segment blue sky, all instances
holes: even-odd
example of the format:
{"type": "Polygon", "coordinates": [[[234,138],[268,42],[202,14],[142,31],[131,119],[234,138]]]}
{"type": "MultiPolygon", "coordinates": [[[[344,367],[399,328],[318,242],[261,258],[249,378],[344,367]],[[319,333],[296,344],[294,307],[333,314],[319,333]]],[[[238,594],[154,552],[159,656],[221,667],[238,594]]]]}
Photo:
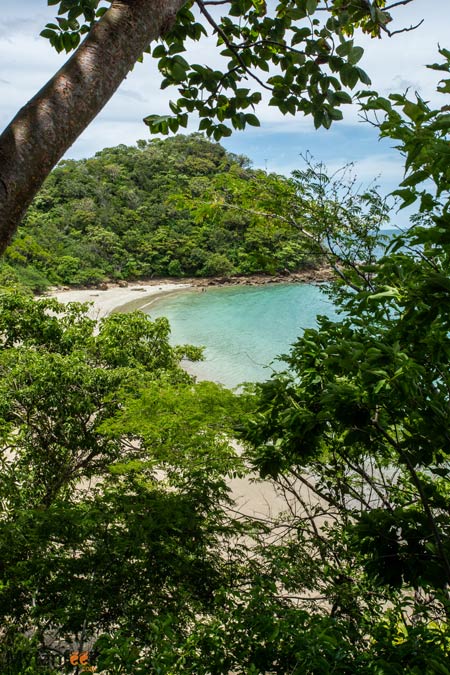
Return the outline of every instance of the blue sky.
{"type": "MultiPolygon", "coordinates": [[[[258,112],[262,126],[237,133],[222,142],[231,151],[249,156],[255,166],[287,175],[301,164],[301,155],[307,152],[333,169],[354,160],[357,177],[364,184],[375,180],[385,192],[394,188],[402,177],[402,160],[386,141],[380,143],[375,129],[359,119],[355,108],[347,106],[344,121],[336,124],[328,131],[315,131],[310,120],[302,117],[284,117],[272,108],[263,105],[258,112]]],[[[416,31],[381,40],[371,40],[364,36],[357,42],[367,50],[360,64],[371,76],[374,88],[384,94],[394,91],[417,90],[425,98],[439,104],[434,91],[439,74],[425,68],[426,64],[438,60],[437,43],[450,48],[450,0],[414,0],[413,4],[396,9],[396,27],[409,26],[424,18],[424,23],[416,31]]],[[[53,7],[48,7],[45,0],[1,0],[0,22],[0,127],[4,128],[19,108],[38,90],[63,62],[66,57],[56,54],[39,34],[45,23],[53,18],[53,7]]],[[[104,147],[120,143],[133,144],[138,138],[148,138],[148,130],[141,121],[144,116],[154,113],[165,114],[168,110],[168,99],[176,96],[176,91],[160,91],[156,62],[149,57],[142,64],[138,64],[103,111],[68,151],[67,157],[77,158],[89,156],[104,147]]],[[[214,45],[210,43],[196,48],[194,61],[211,63],[215,57],[214,45]]],[[[196,130],[194,122],[189,130],[196,130]]]]}

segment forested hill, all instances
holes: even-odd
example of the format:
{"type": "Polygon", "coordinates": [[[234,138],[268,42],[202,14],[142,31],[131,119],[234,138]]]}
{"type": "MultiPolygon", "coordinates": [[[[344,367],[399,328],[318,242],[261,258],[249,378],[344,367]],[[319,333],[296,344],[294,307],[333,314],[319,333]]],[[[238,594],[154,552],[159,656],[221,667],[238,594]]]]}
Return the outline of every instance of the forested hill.
{"type": "Polygon", "coordinates": [[[229,153],[219,144],[210,142],[198,133],[161,140],[141,141],[134,147],[119,146],[105,149],[88,159],[62,161],[49,178],[35,200],[2,263],[1,277],[17,277],[23,283],[38,289],[50,284],[88,285],[110,280],[158,277],[206,276],[294,271],[312,263],[294,228],[262,213],[280,213],[282,196],[289,181],[282,177],[251,169],[247,158],[229,153]]]}

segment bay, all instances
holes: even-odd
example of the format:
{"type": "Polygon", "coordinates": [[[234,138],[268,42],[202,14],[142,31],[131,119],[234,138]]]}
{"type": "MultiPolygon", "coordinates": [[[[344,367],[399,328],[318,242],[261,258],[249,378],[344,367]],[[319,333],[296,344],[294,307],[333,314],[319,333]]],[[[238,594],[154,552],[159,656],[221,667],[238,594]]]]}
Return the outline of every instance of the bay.
{"type": "Polygon", "coordinates": [[[318,313],[333,317],[336,311],[320,286],[307,284],[269,284],[261,286],[237,286],[216,288],[198,289],[164,297],[147,309],[150,319],[165,315],[170,321],[172,333],[171,340],[172,344],[188,343],[205,347],[205,361],[189,365],[189,370],[198,377],[219,382],[228,387],[235,387],[245,381],[261,381],[269,378],[273,370],[280,370],[284,367],[276,356],[288,352],[292,344],[305,328],[315,326],[318,313]]]}

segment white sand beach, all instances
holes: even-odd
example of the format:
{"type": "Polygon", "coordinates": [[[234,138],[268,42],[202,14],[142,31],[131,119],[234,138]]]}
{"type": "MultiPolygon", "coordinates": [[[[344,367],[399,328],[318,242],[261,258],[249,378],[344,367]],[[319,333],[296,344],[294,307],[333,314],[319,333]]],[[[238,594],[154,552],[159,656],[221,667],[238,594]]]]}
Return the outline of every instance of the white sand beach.
{"type": "Polygon", "coordinates": [[[188,283],[148,282],[137,282],[126,286],[108,286],[106,290],[94,289],[76,289],[51,291],[50,295],[63,303],[75,302],[90,303],[89,314],[90,318],[99,319],[104,317],[115,311],[130,311],[148,306],[154,302],[160,295],[182,291],[193,287],[188,283]]]}

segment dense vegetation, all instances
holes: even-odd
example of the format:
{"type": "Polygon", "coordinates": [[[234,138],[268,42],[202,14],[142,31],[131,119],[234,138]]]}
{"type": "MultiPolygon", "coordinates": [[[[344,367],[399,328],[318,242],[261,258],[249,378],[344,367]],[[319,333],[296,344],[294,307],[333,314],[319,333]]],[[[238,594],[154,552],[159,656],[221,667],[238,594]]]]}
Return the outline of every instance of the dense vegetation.
{"type": "MultiPolygon", "coordinates": [[[[0,406],[3,459],[1,489],[0,553],[1,672],[7,675],[58,675],[62,672],[83,672],[80,658],[105,675],[273,675],[447,675],[450,652],[449,334],[449,240],[448,113],[430,109],[422,100],[397,96],[389,100],[373,95],[365,107],[386,112],[380,132],[398,140],[407,159],[407,175],[398,193],[404,204],[418,203],[411,229],[393,242],[388,256],[372,261],[373,235],[362,227],[358,203],[335,204],[335,184],[321,171],[302,175],[304,200],[311,197],[334,222],[333,248],[350,254],[340,256],[340,277],[329,290],[343,315],[339,321],[320,320],[317,330],[307,330],[286,358],[286,371],[238,396],[209,383],[195,383],[180,367],[180,357],[199,358],[196,349],[169,347],[167,323],[135,314],[109,317],[96,326],[76,304],[65,310],[50,299],[37,302],[13,288],[1,291],[0,406]],[[246,475],[268,478],[286,507],[258,518],[243,514],[231,500],[230,479],[246,475]],[[246,454],[238,457],[229,441],[238,436],[246,445],[246,454]],[[356,246],[364,262],[356,266],[350,250],[356,246]]],[[[318,247],[323,247],[328,225],[316,227],[318,247]]],[[[442,51],[447,61],[437,67],[450,73],[450,53],[442,51]]]]}
{"type": "MultiPolygon", "coordinates": [[[[389,254],[375,261],[376,229],[386,218],[385,205],[373,191],[359,197],[312,167],[286,180],[249,170],[245,163],[197,136],[104,151],[91,161],[64,163],[50,178],[10,251],[0,292],[0,428],[2,472],[0,478],[0,673],[7,675],[56,675],[96,671],[108,675],[446,675],[450,674],[450,374],[450,234],[449,105],[433,110],[419,97],[392,95],[388,100],[371,93],[364,104],[368,116],[373,110],[382,135],[395,140],[405,157],[405,178],[397,193],[402,205],[418,204],[411,228],[391,243],[389,254]],[[142,238],[142,222],[153,224],[143,237],[150,251],[160,235],[179,274],[191,240],[202,243],[207,261],[263,271],[268,260],[289,250],[288,263],[277,257],[275,267],[297,265],[306,251],[340,265],[330,292],[341,314],[340,321],[319,320],[317,329],[305,331],[285,358],[287,370],[237,396],[212,383],[197,383],[181,368],[181,359],[202,356],[195,347],[170,347],[168,322],[133,314],[92,321],[80,305],[61,306],[49,298],[38,301],[15,285],[15,279],[85,281],[125,275],[121,267],[127,260],[140,267],[125,274],[156,274],[140,245],[121,242],[131,232],[142,238]],[[241,512],[231,498],[231,478],[266,478],[284,502],[284,510],[255,518],[241,512]],[[154,193],[128,177],[147,153],[159,170],[142,172],[160,187],[154,193]],[[235,437],[245,444],[244,455],[234,450],[235,437]]],[[[442,48],[443,62],[431,66],[444,75],[438,90],[450,94],[450,52],[442,48]]],[[[375,26],[387,18],[381,0],[375,11],[375,26]]],[[[315,12],[319,3],[307,1],[299,12],[315,12]]],[[[341,54],[357,61],[357,55],[341,43],[341,54]]]]}
{"type": "Polygon", "coordinates": [[[35,289],[51,284],[94,284],[109,279],[113,280],[171,276],[175,277],[287,272],[313,264],[316,259],[311,253],[311,243],[302,242],[295,225],[250,212],[225,207],[236,195],[236,181],[241,192],[251,193],[252,204],[260,206],[260,211],[286,212],[289,203],[280,201],[280,194],[289,182],[282,177],[251,169],[246,158],[228,153],[219,144],[208,141],[198,134],[164,140],[140,141],[137,147],[120,146],[103,150],[90,159],[75,161],[63,161],[53,172],[31,207],[25,220],[4,258],[2,273],[8,277],[16,275],[19,280],[35,289]]]}
{"type": "Polygon", "coordinates": [[[211,609],[215,592],[227,583],[229,571],[221,553],[225,541],[237,532],[220,503],[227,500],[223,473],[240,465],[224,436],[224,413],[232,411],[232,397],[211,384],[195,385],[178,363],[183,356],[196,359],[201,355],[194,348],[171,348],[168,343],[168,323],[164,318],[151,322],[143,315],[111,316],[98,326],[75,304],[67,308],[50,299],[39,302],[13,291],[1,293],[0,395],[2,455],[0,545],[0,600],[1,632],[0,669],[3,674],[60,672],[66,649],[89,650],[101,634],[101,661],[110,673],[122,671],[123,661],[144,649],[149,663],[164,660],[164,653],[152,652],[148,639],[153,632],[156,647],[173,634],[179,642],[195,616],[211,609]]]}
{"type": "MultiPolygon", "coordinates": [[[[409,673],[448,673],[450,650],[450,493],[449,489],[450,349],[449,331],[450,287],[449,205],[450,187],[448,160],[449,124],[448,105],[434,110],[418,96],[393,95],[386,99],[372,94],[365,105],[366,114],[382,111],[381,135],[395,139],[405,158],[406,176],[397,192],[403,206],[418,204],[409,229],[392,243],[388,254],[375,265],[342,266],[342,278],[331,290],[343,317],[337,323],[321,318],[318,329],[305,331],[286,358],[286,372],[257,387],[257,414],[249,423],[246,434],[252,445],[252,461],[262,475],[274,477],[299,509],[292,509],[291,526],[299,529],[292,539],[316,561],[313,570],[320,570],[310,590],[305,582],[302,590],[316,593],[333,577],[336,595],[331,615],[350,624],[356,645],[360,646],[350,670],[338,664],[343,649],[335,647],[332,672],[409,673]],[[366,625],[366,637],[359,632],[366,625]]],[[[449,94],[450,51],[441,49],[444,61],[431,67],[445,74],[438,91],[449,94]]],[[[280,559],[285,550],[282,545],[276,558],[280,559]]]]}

